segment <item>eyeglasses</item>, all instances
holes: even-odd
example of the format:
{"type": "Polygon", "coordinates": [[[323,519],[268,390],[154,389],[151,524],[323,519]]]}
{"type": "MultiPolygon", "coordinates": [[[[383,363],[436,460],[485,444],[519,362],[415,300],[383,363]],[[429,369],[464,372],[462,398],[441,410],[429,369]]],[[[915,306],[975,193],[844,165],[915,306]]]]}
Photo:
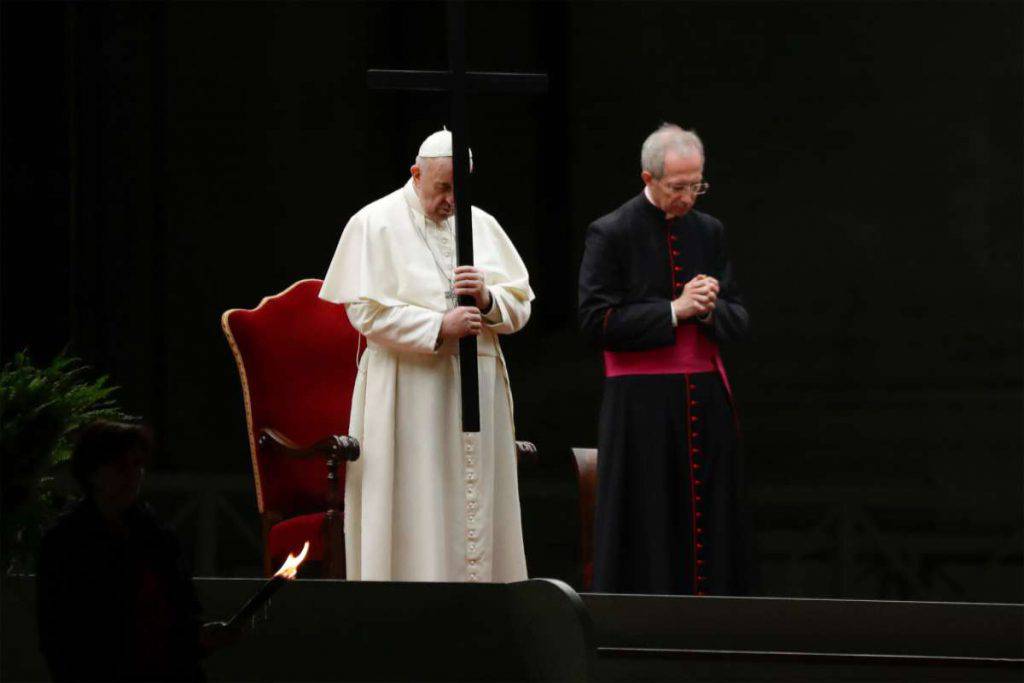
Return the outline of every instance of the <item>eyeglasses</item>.
{"type": "Polygon", "coordinates": [[[704,195],[708,190],[711,184],[702,181],[702,182],[689,183],[673,185],[663,185],[664,189],[673,194],[682,194],[689,193],[695,195],[704,195]]]}

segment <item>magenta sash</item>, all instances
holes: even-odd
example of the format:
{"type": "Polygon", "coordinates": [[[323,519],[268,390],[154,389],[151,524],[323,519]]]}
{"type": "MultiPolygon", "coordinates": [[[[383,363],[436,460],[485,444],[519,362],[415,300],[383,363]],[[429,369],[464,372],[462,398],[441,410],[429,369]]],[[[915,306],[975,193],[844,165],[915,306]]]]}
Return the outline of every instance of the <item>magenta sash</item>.
{"type": "Polygon", "coordinates": [[[641,351],[604,351],[605,377],[615,377],[629,375],[690,374],[705,372],[718,372],[727,391],[731,395],[731,390],[719,352],[717,343],[707,335],[701,334],[696,324],[680,324],[675,331],[676,340],[674,345],[641,351]]]}

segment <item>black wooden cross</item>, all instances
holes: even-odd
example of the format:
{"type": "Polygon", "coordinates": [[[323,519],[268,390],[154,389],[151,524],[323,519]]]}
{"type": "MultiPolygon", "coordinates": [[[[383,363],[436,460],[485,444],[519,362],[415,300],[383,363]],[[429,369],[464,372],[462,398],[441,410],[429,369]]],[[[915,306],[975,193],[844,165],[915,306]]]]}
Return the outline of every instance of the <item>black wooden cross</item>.
{"type": "MultiPolygon", "coordinates": [[[[531,73],[468,72],[466,68],[465,1],[449,0],[447,8],[449,69],[444,71],[386,70],[372,69],[368,71],[368,84],[373,89],[446,92],[450,94],[450,126],[453,138],[453,176],[458,254],[458,265],[473,265],[473,243],[468,145],[467,94],[483,92],[507,92],[532,93],[545,91],[547,84],[547,75],[531,73]]],[[[460,358],[463,432],[480,432],[479,394],[476,337],[468,336],[460,339],[460,358]]],[[[463,296],[458,303],[465,306],[474,305],[471,297],[463,296]]]]}

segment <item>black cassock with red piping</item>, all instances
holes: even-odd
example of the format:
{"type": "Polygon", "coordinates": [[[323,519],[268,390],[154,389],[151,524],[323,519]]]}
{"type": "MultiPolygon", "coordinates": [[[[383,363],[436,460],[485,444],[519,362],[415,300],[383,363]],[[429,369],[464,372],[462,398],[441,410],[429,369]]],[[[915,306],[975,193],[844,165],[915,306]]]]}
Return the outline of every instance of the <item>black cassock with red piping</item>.
{"type": "Polygon", "coordinates": [[[588,227],[579,283],[579,321],[588,340],[604,352],[605,379],[599,426],[597,511],[595,535],[594,590],[604,592],[737,595],[748,592],[751,565],[743,471],[733,402],[718,345],[745,339],[750,323],[729,264],[722,222],[696,209],[671,221],[641,193],[588,227]],[[673,327],[670,303],[698,273],[716,277],[722,286],[711,321],[683,320],[673,327]]]}

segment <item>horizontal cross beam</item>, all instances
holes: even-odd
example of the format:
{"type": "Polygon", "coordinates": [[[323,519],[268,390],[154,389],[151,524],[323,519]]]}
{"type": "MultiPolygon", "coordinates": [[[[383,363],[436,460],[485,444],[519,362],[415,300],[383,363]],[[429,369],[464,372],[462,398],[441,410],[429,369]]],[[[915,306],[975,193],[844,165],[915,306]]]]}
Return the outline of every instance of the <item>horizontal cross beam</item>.
{"type": "MultiPolygon", "coordinates": [[[[369,88],[383,90],[390,90],[443,92],[453,90],[453,76],[452,71],[395,70],[371,69],[366,72],[369,88]]],[[[472,94],[501,92],[506,93],[538,93],[547,90],[548,80],[547,74],[536,73],[475,72],[465,72],[467,92],[472,94]]]]}

